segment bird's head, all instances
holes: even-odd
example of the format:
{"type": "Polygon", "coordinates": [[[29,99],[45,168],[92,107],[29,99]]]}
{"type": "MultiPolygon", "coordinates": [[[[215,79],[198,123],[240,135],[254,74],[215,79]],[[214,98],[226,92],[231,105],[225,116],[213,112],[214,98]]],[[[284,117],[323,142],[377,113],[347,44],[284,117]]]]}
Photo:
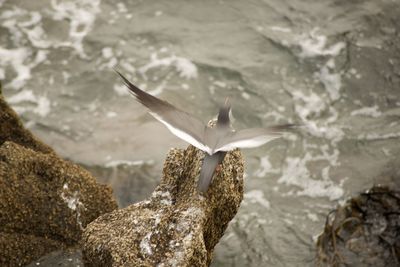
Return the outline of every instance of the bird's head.
{"type": "Polygon", "coordinates": [[[221,108],[220,106],[218,117],[218,124],[229,124],[230,120],[230,115],[231,107],[229,99],[230,98],[226,98],[224,105],[221,108]]]}

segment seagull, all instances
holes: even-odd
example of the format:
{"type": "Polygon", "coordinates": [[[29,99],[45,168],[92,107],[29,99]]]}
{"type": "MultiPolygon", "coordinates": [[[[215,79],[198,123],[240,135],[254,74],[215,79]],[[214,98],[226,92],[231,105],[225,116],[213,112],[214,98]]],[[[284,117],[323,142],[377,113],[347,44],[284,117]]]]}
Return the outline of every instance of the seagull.
{"type": "Polygon", "coordinates": [[[209,187],[216,169],[222,162],[227,152],[239,148],[251,148],[260,146],[270,141],[280,137],[284,132],[292,130],[295,126],[294,124],[277,125],[264,128],[252,128],[235,131],[231,128],[230,115],[231,107],[227,98],[224,105],[220,107],[215,127],[209,127],[200,120],[192,115],[175,107],[169,103],[156,97],[151,95],[135,86],[118,71],[115,70],[128,88],[130,92],[136,99],[139,102],[147,108],[149,113],[156,119],[165,125],[174,135],[205,152],[205,156],[202,165],[198,185],[199,192],[205,193],[209,187]]]}

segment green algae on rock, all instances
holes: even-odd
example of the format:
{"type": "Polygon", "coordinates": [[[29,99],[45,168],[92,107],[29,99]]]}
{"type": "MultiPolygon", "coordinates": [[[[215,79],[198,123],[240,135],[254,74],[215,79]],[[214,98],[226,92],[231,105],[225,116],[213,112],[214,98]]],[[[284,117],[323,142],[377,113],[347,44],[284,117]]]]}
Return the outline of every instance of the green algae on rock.
{"type": "Polygon", "coordinates": [[[197,179],[204,153],[190,145],[186,150],[174,149],[170,151],[164,164],[163,175],[160,183],[153,193],[148,199],[102,216],[88,225],[83,234],[83,259],[86,266],[208,266],[211,262],[214,248],[223,234],[229,222],[237,212],[243,197],[243,159],[239,150],[230,151],[224,159],[222,170],[214,176],[214,180],[206,194],[202,197],[197,191],[197,179]]]}

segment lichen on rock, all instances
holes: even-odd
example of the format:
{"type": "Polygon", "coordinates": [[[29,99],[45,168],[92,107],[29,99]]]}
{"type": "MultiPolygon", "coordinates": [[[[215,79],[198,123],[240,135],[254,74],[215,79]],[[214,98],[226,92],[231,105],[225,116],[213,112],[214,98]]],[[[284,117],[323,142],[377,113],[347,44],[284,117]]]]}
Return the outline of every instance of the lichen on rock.
{"type": "Polygon", "coordinates": [[[224,232],[229,222],[235,215],[243,197],[243,159],[239,150],[232,151],[227,154],[223,162],[222,170],[214,175],[213,181],[207,193],[203,197],[197,190],[197,181],[204,153],[190,145],[186,150],[176,149],[171,149],[165,162],[161,181],[153,193],[148,199],[119,210],[103,215],[88,225],[83,236],[83,258],[86,266],[197,266],[207,266],[211,263],[213,250],[224,232]]]}

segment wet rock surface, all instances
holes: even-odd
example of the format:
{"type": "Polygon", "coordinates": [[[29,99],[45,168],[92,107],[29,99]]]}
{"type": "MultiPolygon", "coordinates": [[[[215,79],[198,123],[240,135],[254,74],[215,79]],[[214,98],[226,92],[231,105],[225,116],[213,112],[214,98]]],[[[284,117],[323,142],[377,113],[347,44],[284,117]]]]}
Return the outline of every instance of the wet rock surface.
{"type": "Polygon", "coordinates": [[[0,266],[23,266],[45,254],[54,250],[76,245],[80,239],[83,228],[90,222],[102,214],[116,209],[117,205],[108,186],[98,184],[93,176],[82,168],[57,156],[51,148],[37,140],[32,134],[23,127],[16,114],[9,108],[0,94],[0,239],[0,266]]]}
{"type": "Polygon", "coordinates": [[[152,195],[148,199],[102,216],[88,225],[83,234],[83,259],[86,266],[208,266],[211,262],[214,248],[223,234],[229,222],[235,215],[243,197],[243,160],[240,152],[236,150],[227,154],[223,163],[222,170],[215,175],[211,186],[206,194],[202,197],[197,191],[197,181],[202,159],[205,154],[190,145],[186,150],[172,149],[169,153],[165,162],[161,181],[152,195]]]}
{"type": "Polygon", "coordinates": [[[345,204],[334,211],[328,216],[324,231],[319,237],[317,245],[318,249],[317,266],[400,266],[400,191],[381,186],[376,186],[368,191],[347,201],[345,204]]]}

